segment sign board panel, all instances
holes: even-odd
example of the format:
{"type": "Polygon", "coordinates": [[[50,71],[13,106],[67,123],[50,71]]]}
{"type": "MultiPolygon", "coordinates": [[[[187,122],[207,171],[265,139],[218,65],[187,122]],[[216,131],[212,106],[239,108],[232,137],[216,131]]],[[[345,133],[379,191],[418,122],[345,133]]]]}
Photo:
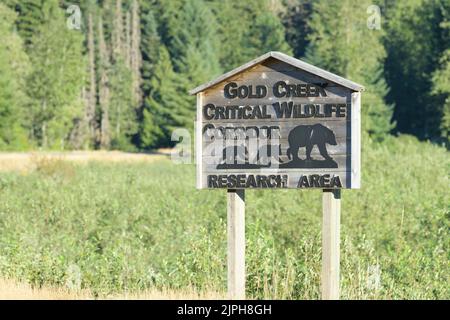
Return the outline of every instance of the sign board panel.
{"type": "Polygon", "coordinates": [[[311,65],[278,52],[270,52],[190,92],[197,95],[196,149],[197,173],[197,188],[219,188],[234,189],[257,188],[319,188],[323,189],[344,188],[359,188],[360,182],[360,93],[362,86],[311,65]]]}

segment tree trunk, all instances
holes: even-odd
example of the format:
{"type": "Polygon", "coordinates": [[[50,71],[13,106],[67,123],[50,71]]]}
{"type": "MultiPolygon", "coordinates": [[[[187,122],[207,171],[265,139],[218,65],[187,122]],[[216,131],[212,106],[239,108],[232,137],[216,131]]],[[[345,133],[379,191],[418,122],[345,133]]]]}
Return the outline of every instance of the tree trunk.
{"type": "Polygon", "coordinates": [[[124,58],[123,37],[123,28],[122,5],[122,0],[116,0],[116,3],[114,15],[114,22],[112,38],[113,44],[113,58],[115,62],[121,58],[124,58]]]}
{"type": "Polygon", "coordinates": [[[109,88],[109,79],[108,77],[109,59],[108,49],[104,40],[103,23],[100,17],[98,24],[99,53],[99,67],[100,71],[99,96],[99,102],[101,110],[100,142],[100,147],[103,149],[108,149],[110,146],[110,137],[109,114],[110,93],[109,88]]]}
{"type": "MultiPolygon", "coordinates": [[[[48,145],[47,132],[47,123],[44,119],[41,125],[42,142],[42,146],[45,150],[46,149],[48,145]]],[[[43,113],[45,116],[46,106],[46,101],[44,101],[43,104],[43,113]]]]}
{"type": "Polygon", "coordinates": [[[93,14],[89,13],[88,20],[88,39],[87,43],[88,47],[89,63],[89,76],[90,85],[88,99],[88,104],[86,112],[86,121],[88,129],[89,135],[89,144],[95,144],[95,134],[97,125],[95,120],[96,98],[97,90],[96,86],[95,53],[94,39],[93,22],[92,15],[93,14]]]}
{"type": "Polygon", "coordinates": [[[142,102],[142,93],[141,89],[142,79],[141,75],[142,59],[140,48],[141,36],[140,24],[139,9],[139,5],[137,0],[133,0],[132,5],[132,14],[131,21],[132,19],[131,40],[131,52],[130,56],[131,60],[132,80],[134,102],[138,108],[142,102]]]}
{"type": "Polygon", "coordinates": [[[124,47],[125,57],[125,63],[128,69],[131,65],[131,19],[130,12],[128,11],[126,12],[125,27],[125,43],[124,47]]]}

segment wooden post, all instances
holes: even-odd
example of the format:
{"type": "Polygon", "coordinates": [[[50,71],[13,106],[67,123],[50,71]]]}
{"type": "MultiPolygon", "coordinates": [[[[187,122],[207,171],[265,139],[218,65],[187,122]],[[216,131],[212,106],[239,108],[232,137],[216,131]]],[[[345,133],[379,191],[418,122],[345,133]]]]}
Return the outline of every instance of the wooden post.
{"type": "Polygon", "coordinates": [[[230,299],[245,299],[245,194],[245,190],[241,189],[239,190],[229,189],[227,193],[227,215],[228,237],[228,279],[228,295],[230,299]]]}
{"type": "Polygon", "coordinates": [[[195,148],[196,160],[195,158],[196,164],[196,189],[202,189],[203,177],[202,175],[203,171],[203,163],[202,156],[203,158],[202,141],[203,143],[202,134],[202,125],[203,117],[202,108],[204,101],[204,94],[205,93],[201,92],[197,94],[197,117],[195,125],[196,134],[195,135],[195,148]]]}
{"type": "Polygon", "coordinates": [[[341,197],[341,190],[337,189],[323,189],[323,217],[322,240],[322,300],[339,300],[339,289],[340,257],[340,209],[341,205],[340,201],[341,197]]]}
{"type": "Polygon", "coordinates": [[[351,113],[352,117],[351,126],[351,188],[358,189],[361,187],[361,92],[353,92],[351,98],[352,103],[351,106],[351,113]]]}

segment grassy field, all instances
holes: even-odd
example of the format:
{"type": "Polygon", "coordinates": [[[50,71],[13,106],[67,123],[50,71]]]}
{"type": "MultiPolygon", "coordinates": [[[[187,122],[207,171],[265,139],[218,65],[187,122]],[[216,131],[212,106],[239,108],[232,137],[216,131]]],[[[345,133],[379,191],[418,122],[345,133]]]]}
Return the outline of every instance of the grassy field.
{"type": "MultiPolygon", "coordinates": [[[[97,298],[128,295],[135,297],[146,292],[186,292],[187,288],[200,292],[226,292],[226,191],[198,191],[194,189],[195,169],[194,165],[174,165],[168,160],[121,163],[94,162],[85,164],[54,159],[35,161],[32,170],[0,172],[0,278],[16,280],[38,288],[59,287],[74,293],[88,291],[88,297],[97,298]]],[[[341,294],[343,299],[450,299],[449,245],[450,241],[450,194],[449,189],[450,153],[442,148],[404,136],[399,138],[390,138],[382,144],[365,143],[363,149],[363,186],[361,190],[344,190],[342,194],[341,294]]],[[[320,297],[321,236],[321,192],[317,190],[299,191],[293,190],[247,191],[247,295],[251,298],[316,299],[320,297]]]]}

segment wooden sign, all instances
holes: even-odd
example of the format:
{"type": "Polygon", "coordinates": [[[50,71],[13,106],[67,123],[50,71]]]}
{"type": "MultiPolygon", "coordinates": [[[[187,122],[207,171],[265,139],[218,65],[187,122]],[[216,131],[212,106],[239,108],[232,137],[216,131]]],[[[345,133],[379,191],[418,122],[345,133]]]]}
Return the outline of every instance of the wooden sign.
{"type": "Polygon", "coordinates": [[[270,52],[209,82],[194,89],[189,93],[197,95],[196,144],[197,188],[203,189],[227,188],[228,264],[228,291],[230,299],[245,299],[245,189],[258,188],[279,189],[292,188],[296,189],[323,188],[322,299],[339,299],[339,290],[340,188],[360,188],[360,114],[361,92],[364,88],[360,85],[279,52],[270,52]]]}
{"type": "Polygon", "coordinates": [[[362,86],[299,60],[278,52],[270,52],[189,92],[197,95],[197,123],[196,134],[197,188],[208,188],[244,189],[251,188],[360,188],[360,93],[362,86]]]}

